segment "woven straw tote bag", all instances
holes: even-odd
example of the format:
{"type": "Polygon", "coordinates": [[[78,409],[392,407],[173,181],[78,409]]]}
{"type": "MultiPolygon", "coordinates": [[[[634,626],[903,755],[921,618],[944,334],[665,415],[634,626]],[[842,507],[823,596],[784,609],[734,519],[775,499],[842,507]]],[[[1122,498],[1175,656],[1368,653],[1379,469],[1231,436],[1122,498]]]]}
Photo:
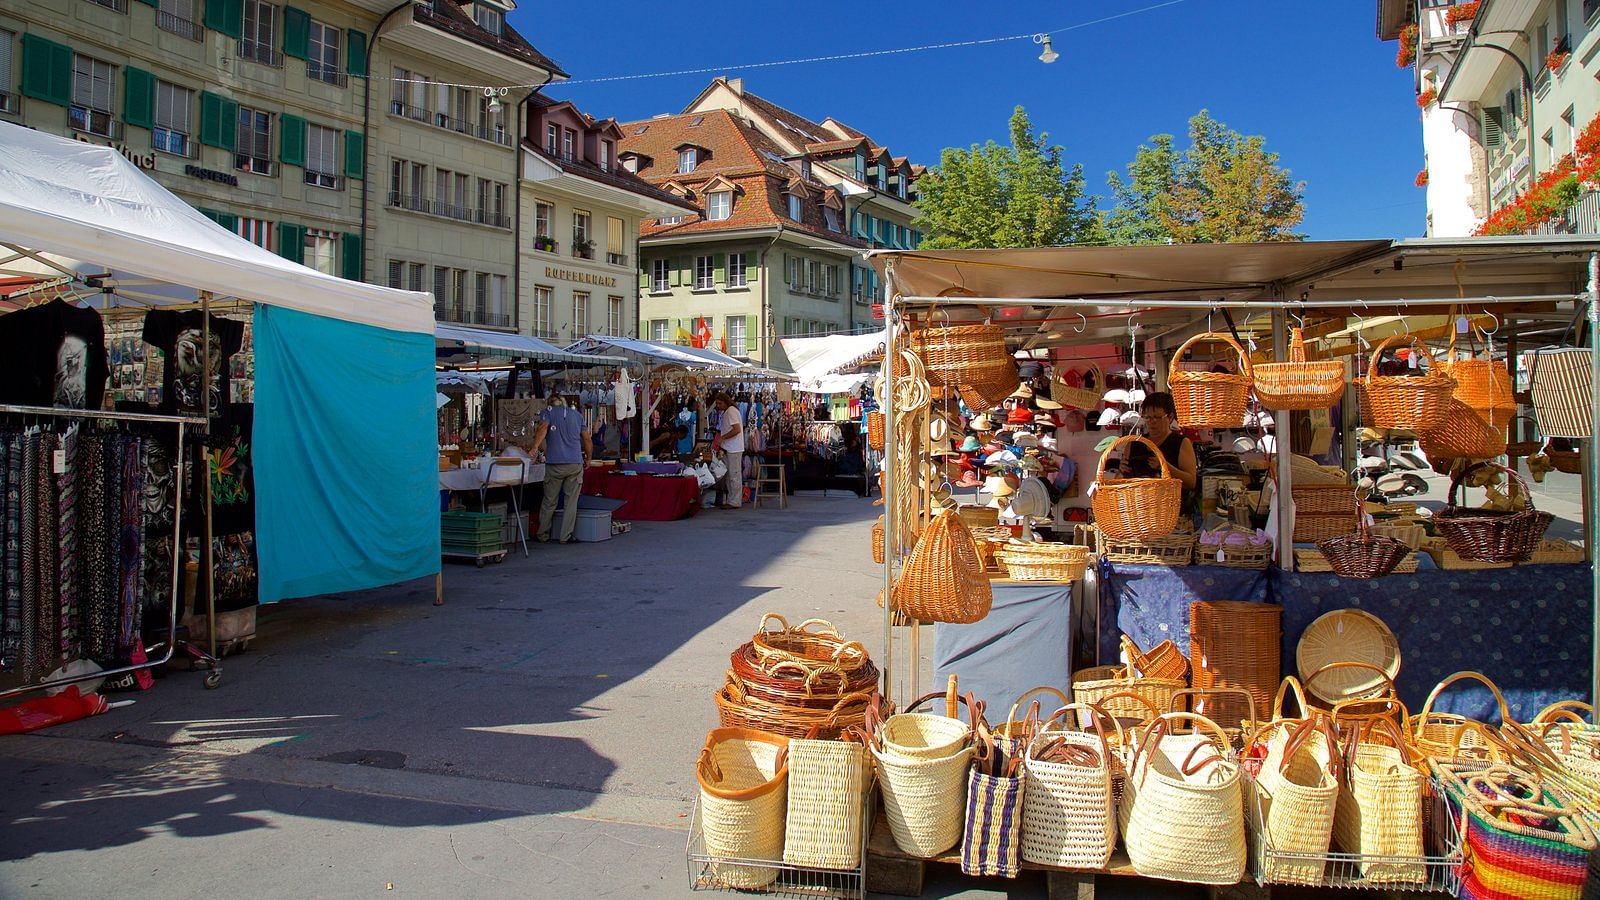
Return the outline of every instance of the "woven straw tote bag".
{"type": "MultiPolygon", "coordinates": [[[[717,728],[710,732],[695,769],[700,787],[700,814],[707,853],[713,857],[778,860],[783,852],[787,777],[787,738],[743,728],[717,728]]],[[[740,889],[757,889],[773,883],[779,872],[773,867],[713,863],[713,873],[723,885],[740,889]]]]}
{"type": "Polygon", "coordinates": [[[1078,869],[1100,869],[1106,865],[1117,843],[1117,826],[1112,778],[1118,767],[1113,747],[1120,747],[1126,742],[1120,723],[1099,708],[1083,704],[1067,704],[1053,714],[1027,746],[1023,763],[1026,782],[1022,821],[1022,855],[1028,862],[1078,869]],[[1069,730],[1067,717],[1086,712],[1093,732],[1069,730]],[[1108,741],[1101,720],[1110,720],[1118,735],[1114,745],[1108,741]],[[1073,748],[1068,754],[1054,754],[1058,747],[1073,748]]]}
{"type": "Polygon", "coordinates": [[[968,624],[981,620],[989,613],[993,599],[992,589],[970,530],[954,509],[946,509],[936,516],[919,537],[895,581],[893,595],[896,611],[920,621],[968,624]]]}
{"type": "Polygon", "coordinates": [[[1131,762],[1119,811],[1126,849],[1135,872],[1143,876],[1202,884],[1233,885],[1239,882],[1247,863],[1241,771],[1239,764],[1226,758],[1229,742],[1219,727],[1204,717],[1186,713],[1165,713],[1147,731],[1131,762]],[[1194,723],[1195,734],[1171,734],[1172,724],[1186,721],[1194,723]]]}
{"type": "Polygon", "coordinates": [[[805,738],[790,741],[789,776],[783,861],[789,864],[827,868],[852,868],[860,863],[863,807],[873,774],[866,736],[853,728],[840,740],[818,740],[814,731],[805,738]]]}
{"type": "MultiPolygon", "coordinates": [[[[1389,720],[1382,719],[1355,728],[1346,756],[1343,785],[1336,802],[1333,837],[1342,851],[1366,857],[1420,857],[1424,854],[1423,805],[1428,779],[1414,765],[1404,738],[1389,720]]],[[[1397,884],[1420,883],[1425,879],[1425,869],[1421,864],[1388,862],[1362,862],[1361,875],[1371,881],[1397,884]]]]}
{"type": "MultiPolygon", "coordinates": [[[[1319,857],[1327,853],[1332,834],[1342,764],[1336,754],[1337,742],[1325,720],[1319,717],[1299,720],[1283,720],[1265,725],[1251,742],[1264,742],[1267,752],[1259,773],[1250,783],[1261,814],[1260,823],[1268,850],[1319,857]]],[[[1316,885],[1323,881],[1323,859],[1272,859],[1263,861],[1263,880],[1268,883],[1316,885]]]]}

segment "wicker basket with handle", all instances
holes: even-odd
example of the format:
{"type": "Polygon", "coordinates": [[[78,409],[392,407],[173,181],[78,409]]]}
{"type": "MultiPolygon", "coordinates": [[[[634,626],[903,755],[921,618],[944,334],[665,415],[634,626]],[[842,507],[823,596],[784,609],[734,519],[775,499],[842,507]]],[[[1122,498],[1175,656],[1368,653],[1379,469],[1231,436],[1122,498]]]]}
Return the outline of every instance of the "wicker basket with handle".
{"type": "MultiPolygon", "coordinates": [[[[1347,750],[1342,788],[1335,804],[1334,837],[1341,850],[1370,860],[1379,857],[1417,858],[1423,855],[1424,827],[1423,804],[1428,778],[1413,765],[1404,736],[1387,720],[1356,727],[1347,750]]],[[[1424,881],[1424,867],[1417,863],[1362,861],[1360,869],[1362,876],[1372,881],[1399,885],[1424,881]]]]}
{"type": "Polygon", "coordinates": [[[1004,331],[1001,326],[983,323],[967,325],[946,325],[913,330],[910,336],[912,349],[921,357],[926,367],[929,384],[935,386],[981,385],[1003,379],[1003,372],[1010,371],[1015,376],[1015,364],[1006,348],[1004,331]]]}
{"type": "Polygon", "coordinates": [[[1363,423],[1370,427],[1424,430],[1441,425],[1445,420],[1455,380],[1436,366],[1426,344],[1412,334],[1395,334],[1384,340],[1371,352],[1367,375],[1356,380],[1363,423]],[[1378,364],[1384,352],[1390,345],[1409,341],[1428,363],[1428,371],[1418,376],[1377,375],[1378,364]]]}
{"type": "Polygon", "coordinates": [[[1338,742],[1324,719],[1281,720],[1264,726],[1251,741],[1265,745],[1266,753],[1258,775],[1249,782],[1261,812],[1260,826],[1266,848],[1271,852],[1263,863],[1262,880],[1266,883],[1317,885],[1322,882],[1325,855],[1331,842],[1341,770],[1338,754],[1338,742]]]}
{"type": "Polygon", "coordinates": [[[1168,386],[1176,408],[1178,424],[1188,427],[1236,428],[1242,425],[1251,387],[1254,382],[1253,369],[1246,350],[1229,335],[1224,333],[1208,332],[1195,335],[1175,351],[1168,377],[1168,386]],[[1239,373],[1183,370],[1178,367],[1185,352],[1200,341],[1220,341],[1233,348],[1238,358],[1239,373]]]}
{"type": "Polygon", "coordinates": [[[1135,677],[1123,666],[1099,666],[1083,669],[1074,674],[1072,684],[1073,701],[1077,703],[1102,706],[1107,713],[1120,719],[1141,722],[1148,721],[1162,710],[1170,709],[1174,695],[1188,687],[1182,678],[1135,677]]]}
{"type": "Polygon", "coordinates": [[[1447,761],[1459,758],[1482,759],[1496,755],[1499,740],[1494,727],[1459,714],[1434,711],[1433,706],[1446,688],[1458,682],[1475,681],[1488,688],[1495,701],[1502,724],[1512,721],[1509,708],[1499,688],[1484,674],[1474,671],[1462,671],[1451,674],[1437,684],[1427,697],[1421,710],[1409,720],[1412,748],[1418,757],[1435,761],[1447,761]]]}
{"type": "Polygon", "coordinates": [[[969,529],[954,510],[946,509],[933,519],[917,540],[894,584],[893,603],[897,612],[922,621],[967,624],[981,620],[988,614],[993,600],[992,589],[969,529]]]}
{"type": "Polygon", "coordinates": [[[1228,601],[1198,601],[1190,604],[1190,661],[1195,689],[1239,688],[1248,692],[1255,702],[1247,705],[1226,697],[1219,697],[1207,714],[1223,728],[1234,728],[1256,711],[1267,709],[1281,680],[1282,607],[1275,604],[1228,601]]]}
{"type": "Polygon", "coordinates": [[[854,729],[839,740],[820,740],[817,731],[789,742],[789,771],[783,861],[792,865],[843,869],[858,865],[861,853],[861,820],[863,804],[872,779],[871,759],[864,744],[867,737],[854,729]]]}
{"type": "Polygon", "coordinates": [[[1004,566],[1010,578],[1014,580],[1072,582],[1083,580],[1090,548],[1079,546],[1049,542],[999,545],[994,554],[1004,566]]]}
{"type": "MultiPolygon", "coordinates": [[[[710,731],[695,768],[700,788],[700,811],[707,852],[713,857],[778,860],[784,849],[784,823],[788,769],[786,759],[789,739],[744,728],[720,728],[710,731]]],[[[715,863],[714,872],[719,882],[734,888],[757,889],[773,883],[779,873],[775,867],[715,863]]]]}
{"type": "Polygon", "coordinates": [[[1073,703],[1056,710],[1026,747],[1024,763],[1025,781],[1022,857],[1032,863],[1081,869],[1103,869],[1115,848],[1117,833],[1113,780],[1120,767],[1101,720],[1107,717],[1118,732],[1115,747],[1126,743],[1116,718],[1103,716],[1098,708],[1073,703]],[[1086,714],[1093,731],[1074,731],[1069,727],[1080,712],[1086,714]]]}
{"type": "Polygon", "coordinates": [[[1189,661],[1173,641],[1165,640],[1152,647],[1149,652],[1142,651],[1128,635],[1122,635],[1119,642],[1121,651],[1136,674],[1147,677],[1186,680],[1190,672],[1189,661]]]}
{"type": "Polygon", "coordinates": [[[1096,409],[1100,404],[1105,388],[1105,379],[1102,371],[1098,364],[1091,362],[1089,368],[1082,373],[1079,387],[1072,387],[1059,377],[1051,378],[1051,399],[1064,406],[1085,410],[1096,409]]]}
{"type": "Polygon", "coordinates": [[[1170,534],[1177,522],[1181,507],[1182,484],[1172,473],[1172,469],[1157,445],[1143,437],[1128,435],[1117,439],[1103,452],[1098,467],[1092,501],[1095,523],[1103,536],[1114,539],[1145,539],[1170,534]],[[1162,475],[1157,478],[1129,478],[1112,481],[1105,478],[1105,464],[1123,444],[1143,443],[1158,462],[1162,475]]]}
{"type": "Polygon", "coordinates": [[[1360,504],[1351,485],[1345,483],[1335,484],[1297,484],[1292,485],[1291,494],[1296,515],[1342,515],[1347,517],[1356,511],[1360,504]]]}
{"type": "Polygon", "coordinates": [[[1186,566],[1192,564],[1197,537],[1194,532],[1175,532],[1164,536],[1141,539],[1114,539],[1106,537],[1094,526],[1090,524],[1090,538],[1094,542],[1096,553],[1113,563],[1151,564],[1173,566],[1186,566]]]}
{"type": "Polygon", "coordinates": [[[1519,473],[1507,467],[1491,464],[1510,476],[1511,497],[1520,494],[1528,499],[1527,509],[1511,511],[1461,507],[1457,505],[1458,492],[1467,469],[1463,468],[1452,478],[1447,507],[1434,515],[1433,520],[1438,531],[1462,559],[1490,562],[1519,562],[1527,560],[1537,548],[1554,517],[1551,513],[1534,509],[1531,502],[1531,493],[1519,473]]]}
{"type": "Polygon", "coordinates": [[[1361,579],[1371,579],[1388,575],[1410,551],[1409,547],[1393,538],[1372,534],[1365,514],[1357,512],[1355,532],[1319,541],[1316,546],[1332,567],[1333,571],[1342,577],[1361,579]]]}
{"type": "Polygon", "coordinates": [[[1297,326],[1292,333],[1288,362],[1264,363],[1255,365],[1253,370],[1255,394],[1264,408],[1275,410],[1316,410],[1329,408],[1340,400],[1346,385],[1346,366],[1342,360],[1307,361],[1303,330],[1297,326]]]}
{"type": "Polygon", "coordinates": [[[780,613],[767,612],[761,619],[751,643],[756,656],[765,664],[787,661],[835,666],[847,672],[853,672],[871,665],[867,649],[859,642],[845,639],[830,621],[818,618],[807,619],[792,627],[780,613]],[[775,622],[780,628],[776,631],[768,630],[768,625],[775,622]]]}
{"type": "Polygon", "coordinates": [[[1242,773],[1239,763],[1228,758],[1229,740],[1218,726],[1206,718],[1186,713],[1165,713],[1146,732],[1128,767],[1124,800],[1118,811],[1126,848],[1134,870],[1140,875],[1204,884],[1233,885],[1239,881],[1248,862],[1242,801],[1242,773]],[[1186,721],[1196,724],[1193,734],[1173,734],[1171,724],[1186,721]]]}

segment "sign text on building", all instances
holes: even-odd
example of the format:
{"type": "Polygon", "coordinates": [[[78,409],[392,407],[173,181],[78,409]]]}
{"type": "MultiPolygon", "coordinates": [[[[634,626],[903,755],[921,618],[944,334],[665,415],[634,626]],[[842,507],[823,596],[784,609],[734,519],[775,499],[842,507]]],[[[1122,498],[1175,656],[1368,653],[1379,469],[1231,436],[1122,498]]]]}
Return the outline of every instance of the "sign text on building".
{"type": "Polygon", "coordinates": [[[239,187],[239,179],[232,174],[210,169],[204,168],[187,163],[184,167],[184,175],[223,184],[233,187],[239,187]]]}
{"type": "Polygon", "coordinates": [[[617,287],[617,279],[613,276],[598,275],[590,273],[547,266],[545,270],[545,277],[611,288],[617,287]]]}

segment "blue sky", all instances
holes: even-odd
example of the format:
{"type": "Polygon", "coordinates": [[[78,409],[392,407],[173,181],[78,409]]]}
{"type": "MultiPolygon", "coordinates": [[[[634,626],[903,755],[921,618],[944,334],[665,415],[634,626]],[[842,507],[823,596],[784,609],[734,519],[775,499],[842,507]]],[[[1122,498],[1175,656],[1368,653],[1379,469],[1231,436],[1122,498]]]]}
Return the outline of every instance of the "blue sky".
{"type": "Polygon", "coordinates": [[[607,5],[524,1],[510,20],[529,40],[564,66],[575,79],[713,67],[716,73],[551,87],[549,95],[574,101],[588,113],[627,120],[680,111],[715,74],[744,77],[748,89],[815,120],[832,114],[916,162],[936,164],[942,148],[1007,138],[1007,119],[1017,103],[1085,170],[1090,192],[1106,194],[1105,172],[1124,169],[1139,144],[1155,133],[1184,134],[1188,118],[1202,108],[1241,133],[1262,135],[1295,177],[1306,182],[1304,230],[1313,239],[1416,237],[1425,231],[1423,191],[1412,184],[1424,160],[1410,71],[1394,66],[1395,44],[1375,38],[1376,0],[1268,4],[1257,0],[1189,0],[1054,35],[1059,61],[1047,67],[1036,59],[1039,49],[1028,40],[854,60],[741,70],[744,64],[1050,31],[1154,6],[1163,0],[1002,0],[986,3],[923,2],[919,4],[787,3],[704,0],[685,6],[631,3],[607,5]]]}

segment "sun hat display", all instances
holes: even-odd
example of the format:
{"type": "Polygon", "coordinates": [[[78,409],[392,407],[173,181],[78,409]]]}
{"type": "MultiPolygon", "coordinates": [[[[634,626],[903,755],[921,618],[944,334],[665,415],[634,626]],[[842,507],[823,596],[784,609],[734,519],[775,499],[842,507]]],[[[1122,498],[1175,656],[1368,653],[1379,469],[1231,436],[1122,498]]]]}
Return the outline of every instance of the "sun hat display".
{"type": "Polygon", "coordinates": [[[1106,392],[1103,397],[1103,401],[1108,403],[1121,404],[1129,402],[1129,391],[1122,389],[1113,389],[1106,392]]]}
{"type": "Polygon", "coordinates": [[[995,498],[1003,498],[1013,496],[1016,492],[1016,487],[1012,485],[1007,481],[1002,479],[994,488],[991,492],[995,498]]]}
{"type": "Polygon", "coordinates": [[[977,452],[981,450],[981,445],[975,435],[967,435],[964,440],[959,449],[963,452],[977,452]]]}
{"type": "Polygon", "coordinates": [[[1005,449],[1003,445],[997,441],[990,441],[981,448],[981,452],[988,454],[998,453],[1005,449]]]}
{"type": "Polygon", "coordinates": [[[982,432],[988,432],[994,429],[993,423],[987,415],[981,413],[970,421],[969,426],[972,430],[982,432]]]}
{"type": "Polygon", "coordinates": [[[1142,415],[1138,412],[1130,409],[1122,413],[1118,418],[1119,424],[1125,427],[1136,427],[1143,424],[1142,415]]]}
{"type": "Polygon", "coordinates": [[[991,454],[985,461],[985,466],[990,468],[1001,466],[1013,465],[1018,462],[1018,456],[1010,450],[1001,450],[1000,452],[991,454]]]}
{"type": "Polygon", "coordinates": [[[1041,410],[1059,410],[1064,408],[1063,404],[1045,397],[1037,397],[1034,402],[1035,407],[1041,410]]]}
{"type": "Polygon", "coordinates": [[[1032,423],[1037,426],[1044,426],[1054,428],[1060,426],[1060,422],[1057,416],[1052,413],[1042,413],[1035,416],[1032,423]]]}
{"type": "Polygon", "coordinates": [[[1083,412],[1076,410],[1069,410],[1062,416],[1061,427],[1065,427],[1069,433],[1080,433],[1087,429],[1087,422],[1083,412]]]}
{"type": "Polygon", "coordinates": [[[1056,440],[1053,434],[1046,433],[1040,437],[1040,445],[1043,449],[1054,452],[1057,448],[1056,440]]]}

